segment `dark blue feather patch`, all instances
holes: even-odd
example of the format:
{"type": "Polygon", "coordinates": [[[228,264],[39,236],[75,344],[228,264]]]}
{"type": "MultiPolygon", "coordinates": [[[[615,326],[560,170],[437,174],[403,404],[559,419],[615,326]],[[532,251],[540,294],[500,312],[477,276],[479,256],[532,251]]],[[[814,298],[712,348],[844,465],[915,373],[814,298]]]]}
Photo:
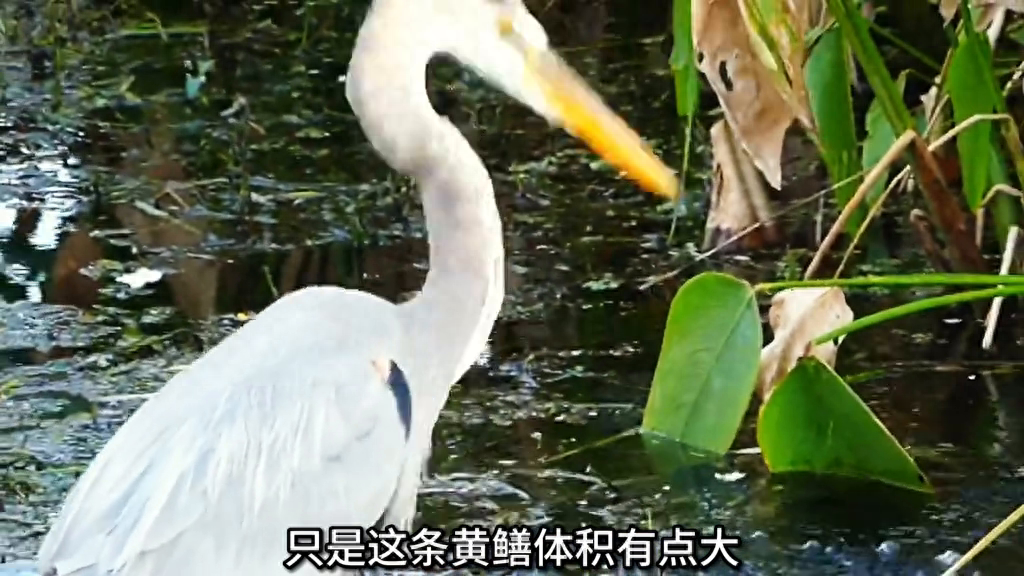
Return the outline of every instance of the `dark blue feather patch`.
{"type": "Polygon", "coordinates": [[[409,385],[404,373],[393,360],[390,365],[390,371],[387,383],[391,389],[395,398],[397,410],[405,429],[406,440],[409,437],[411,425],[411,393],[409,385]]]}

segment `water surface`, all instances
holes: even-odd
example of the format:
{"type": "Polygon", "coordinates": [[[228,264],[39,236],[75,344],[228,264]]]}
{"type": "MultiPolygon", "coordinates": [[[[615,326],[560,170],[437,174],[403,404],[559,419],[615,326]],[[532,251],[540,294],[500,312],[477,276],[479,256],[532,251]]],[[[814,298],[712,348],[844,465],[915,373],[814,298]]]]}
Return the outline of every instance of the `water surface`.
{"type": "MultiPolygon", "coordinates": [[[[39,39],[48,17],[20,11],[19,43],[0,57],[7,105],[0,113],[0,360],[3,406],[0,416],[0,504],[0,552],[30,558],[73,479],[148,392],[282,293],[319,282],[358,287],[398,300],[417,290],[425,274],[426,252],[416,192],[371,154],[345,102],[342,82],[352,36],[364,9],[365,0],[345,7],[323,2],[309,14],[266,6],[201,14],[160,12],[169,35],[141,34],[125,19],[118,34],[95,24],[72,38],[85,48],[61,54],[39,39]],[[215,65],[204,84],[186,80],[212,61],[215,65]],[[209,42],[195,32],[196,23],[210,25],[209,42]]],[[[962,551],[1024,500],[1024,406],[1015,320],[1005,317],[999,361],[977,355],[979,336],[948,310],[861,333],[843,343],[838,371],[857,378],[856,389],[921,464],[938,489],[936,501],[921,504],[904,494],[828,483],[770,481],[754,448],[754,406],[731,456],[715,466],[681,469],[654,465],[636,436],[561,456],[634,427],[640,421],[670,299],[681,282],[708,266],[755,279],[790,273],[781,248],[768,253],[712,259],[652,288],[640,289],[644,279],[685,263],[701,232],[703,212],[691,209],[669,242],[671,215],[566,137],[447,61],[431,69],[431,101],[463,129],[492,172],[505,227],[508,297],[486,352],[454,390],[436,429],[431,475],[421,498],[422,523],[450,529],[462,523],[589,524],[667,528],[677,523],[705,531],[718,523],[744,540],[736,553],[750,574],[939,574],[948,551],[962,551]]],[[[537,2],[536,10],[565,54],[671,163],[681,157],[663,37],[669,4],[616,1],[537,2]]],[[[971,566],[985,574],[1018,574],[1024,567],[1020,534],[1009,534],[971,566]]],[[[703,147],[687,180],[698,209],[708,180],[703,147]]],[[[894,301],[891,296],[857,292],[850,301],[859,316],[894,301]]],[[[921,258],[906,252],[903,264],[917,266],[921,258]]]]}

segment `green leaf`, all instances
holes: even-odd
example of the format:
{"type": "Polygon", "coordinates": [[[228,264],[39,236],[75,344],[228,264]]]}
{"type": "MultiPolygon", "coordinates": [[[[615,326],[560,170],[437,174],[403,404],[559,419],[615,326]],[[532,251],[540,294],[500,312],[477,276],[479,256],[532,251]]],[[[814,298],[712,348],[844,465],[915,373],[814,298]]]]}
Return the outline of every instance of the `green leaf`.
{"type": "Polygon", "coordinates": [[[867,81],[874,91],[882,109],[890,124],[894,127],[896,132],[902,133],[913,127],[913,119],[898,91],[896,84],[888,72],[885,62],[871,37],[867,21],[853,0],[826,0],[829,11],[836,21],[843,33],[844,38],[860,63],[867,81]]]}
{"type": "Polygon", "coordinates": [[[762,332],[754,291],[746,282],[721,273],[704,273],[687,281],[678,291],[671,305],[661,350],[642,424],[642,430],[658,433],[698,449],[723,455],[732,444],[748,406],[756,383],[762,343],[762,332]]]}
{"type": "Polygon", "coordinates": [[[674,0],[673,7],[673,28],[674,44],[669,60],[675,82],[677,113],[679,117],[690,117],[696,112],[699,96],[699,82],[692,36],[691,0],[674,0]]]}
{"type": "Polygon", "coordinates": [[[847,384],[830,368],[812,356],[800,360],[796,366],[769,396],[759,415],[757,437],[766,465],[772,473],[805,472],[873,480],[919,492],[933,492],[933,488],[910,456],[847,384]]]}
{"type": "Polygon", "coordinates": [[[850,278],[837,278],[802,280],[790,280],[758,283],[753,289],[757,292],[769,293],[791,288],[832,287],[912,287],[935,286],[985,286],[1006,285],[1024,286],[1024,275],[1016,274],[1001,275],[997,274],[943,273],[918,273],[916,274],[879,275],[866,275],[850,278]]]}
{"type": "MultiPolygon", "coordinates": [[[[988,88],[988,76],[992,67],[992,55],[988,44],[979,34],[968,34],[963,36],[952,57],[947,80],[947,88],[952,103],[954,121],[959,124],[977,114],[992,114],[996,107],[995,97],[988,88]]],[[[992,146],[992,125],[988,122],[978,122],[957,135],[956,144],[962,167],[963,190],[969,207],[972,212],[978,209],[990,184],[990,164],[988,160],[992,146]]]]}
{"type": "MultiPolygon", "coordinates": [[[[896,140],[897,136],[894,132],[884,113],[881,103],[877,97],[872,102],[867,113],[865,120],[867,135],[863,144],[862,163],[862,168],[865,173],[874,167],[890,149],[896,140]]],[[[887,187],[889,170],[887,168],[882,177],[875,183],[867,194],[866,203],[868,208],[872,207],[887,187]]],[[[900,95],[904,93],[907,71],[903,71],[897,79],[897,85],[900,95]]]]}
{"type": "MultiPolygon", "coordinates": [[[[842,182],[853,176],[859,171],[856,162],[858,155],[858,145],[850,89],[850,75],[845,43],[840,29],[833,27],[822,34],[812,51],[805,67],[805,80],[823,158],[832,183],[842,182]]],[[[859,186],[862,178],[853,178],[835,190],[839,207],[845,206],[859,186]]],[[[846,224],[847,234],[855,235],[866,215],[866,209],[861,205],[846,224]]]]}

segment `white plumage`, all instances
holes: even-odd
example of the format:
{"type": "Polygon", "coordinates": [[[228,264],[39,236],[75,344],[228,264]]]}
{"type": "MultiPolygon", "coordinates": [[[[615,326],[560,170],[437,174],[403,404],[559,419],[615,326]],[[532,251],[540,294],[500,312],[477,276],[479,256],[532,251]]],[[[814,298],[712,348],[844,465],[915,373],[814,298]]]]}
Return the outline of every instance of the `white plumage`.
{"type": "Polygon", "coordinates": [[[60,576],[131,574],[176,576],[201,573],[183,568],[202,558],[202,574],[283,574],[286,528],[293,526],[370,525],[377,521],[393,495],[405,454],[406,437],[391,390],[370,359],[400,357],[396,306],[366,293],[319,286],[288,294],[171,380],[156,397],[143,405],[121,428],[75,485],[39,553],[42,568],[54,567],[60,576]],[[287,342],[272,336],[287,333],[287,342]]]}

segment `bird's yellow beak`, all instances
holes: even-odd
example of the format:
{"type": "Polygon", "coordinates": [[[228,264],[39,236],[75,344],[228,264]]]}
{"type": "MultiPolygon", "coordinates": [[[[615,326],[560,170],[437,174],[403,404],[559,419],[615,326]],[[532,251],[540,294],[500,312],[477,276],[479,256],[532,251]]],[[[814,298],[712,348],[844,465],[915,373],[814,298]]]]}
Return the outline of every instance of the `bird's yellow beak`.
{"type": "Polygon", "coordinates": [[[647,191],[671,200],[676,199],[680,192],[679,184],[676,173],[664,164],[633,129],[607,106],[598,94],[554,51],[530,49],[524,46],[526,51],[527,73],[544,94],[566,131],[584,142],[607,162],[622,171],[647,191]]]}

